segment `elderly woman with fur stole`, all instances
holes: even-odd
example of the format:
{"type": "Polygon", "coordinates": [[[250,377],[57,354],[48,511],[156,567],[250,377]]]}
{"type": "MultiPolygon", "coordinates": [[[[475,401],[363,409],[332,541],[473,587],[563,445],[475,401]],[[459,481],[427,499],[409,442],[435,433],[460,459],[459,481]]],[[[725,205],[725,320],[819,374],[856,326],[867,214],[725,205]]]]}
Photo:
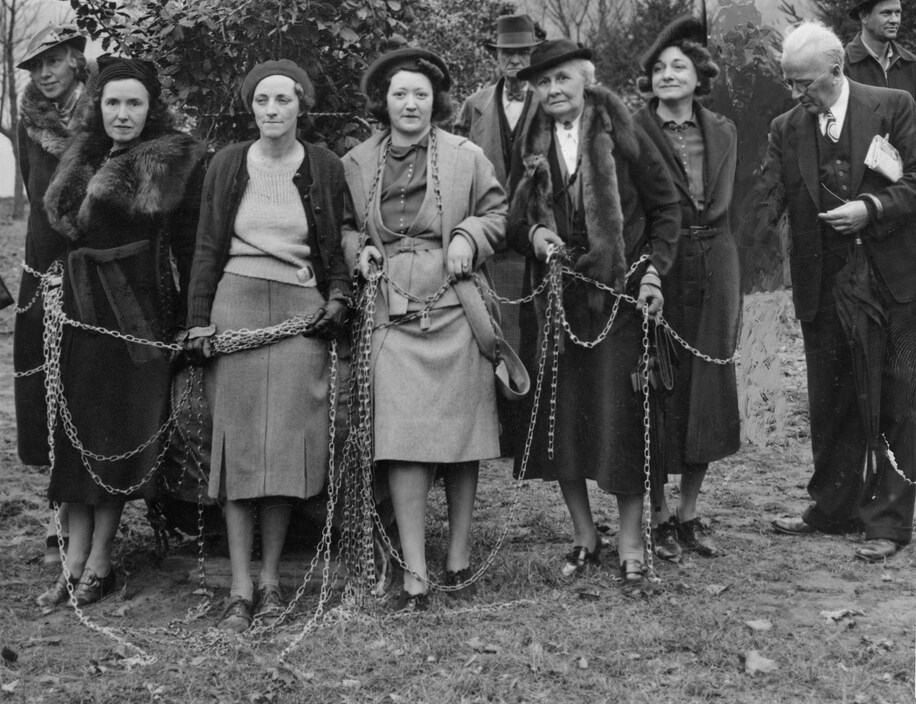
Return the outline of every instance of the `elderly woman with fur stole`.
{"type": "MultiPolygon", "coordinates": [[[[63,312],[74,321],[147,340],[171,341],[185,315],[183,303],[192,259],[200,195],[202,142],[174,129],[154,67],[146,62],[100,56],[98,85],[87,124],[65,152],[43,199],[51,226],[69,240],[62,283],[63,312]],[[171,260],[175,260],[181,287],[176,288],[171,260]]],[[[78,606],[96,602],[116,587],[110,554],[124,502],[149,495],[164,439],[158,433],[168,414],[172,359],[169,351],[66,325],[60,343],[60,378],[64,394],[55,432],[49,499],[53,505],[69,501],[70,537],[63,574],[38,600],[47,607],[66,601],[71,592],[78,606]]]]}
{"type": "MultiPolygon", "coordinates": [[[[553,456],[548,451],[551,404],[541,401],[525,476],[558,482],[573,523],[574,545],[560,570],[564,576],[579,575],[599,560],[601,542],[594,525],[586,480],[595,480],[600,488],[616,495],[620,517],[618,544],[621,576],[625,584],[640,584],[644,576],[644,551],[640,523],[645,482],[643,404],[630,379],[642,356],[642,308],[654,316],[663,304],[659,275],[668,271],[675,256],[680,213],[676,191],[656,149],[616,95],[595,85],[591,51],[567,39],[544,42],[532,52],[531,65],[518,75],[531,83],[541,104],[528,129],[516,142],[510,185],[509,239],[512,245],[527,256],[528,291],[544,278],[549,245],[564,247],[572,267],[586,277],[638,299],[637,307],[621,302],[608,336],[589,349],[564,334],[558,352],[558,381],[553,456]],[[629,281],[626,271],[646,255],[629,281]]],[[[570,332],[585,341],[596,340],[614,312],[615,297],[590,283],[568,278],[564,281],[563,300],[570,332]]],[[[536,368],[544,319],[543,294],[522,310],[522,353],[530,371],[536,368]]],[[[516,472],[521,471],[521,456],[516,456],[516,472]]]]}

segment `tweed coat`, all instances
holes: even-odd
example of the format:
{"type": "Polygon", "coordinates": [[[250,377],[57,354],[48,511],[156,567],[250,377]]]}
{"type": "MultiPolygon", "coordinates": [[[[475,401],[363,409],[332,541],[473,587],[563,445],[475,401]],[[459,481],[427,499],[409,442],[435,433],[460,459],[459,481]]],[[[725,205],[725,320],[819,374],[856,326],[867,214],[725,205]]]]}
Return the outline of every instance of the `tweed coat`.
{"type": "MultiPolygon", "coordinates": [[[[157,132],[148,125],[149,135],[125,151],[109,156],[110,138],[84,130],[66,151],[46,193],[45,204],[52,227],[69,239],[69,250],[64,266],[63,301],[65,315],[79,321],[147,339],[172,340],[183,316],[199,207],[204,145],[189,135],[165,129],[157,132]],[[171,261],[174,257],[180,285],[176,288],[171,261]]],[[[171,353],[66,326],[61,343],[61,377],[67,404],[81,442],[92,452],[108,455],[131,451],[155,435],[168,413],[172,368],[171,353]]],[[[149,495],[153,490],[152,471],[162,444],[156,442],[130,458],[115,462],[91,462],[93,469],[108,485],[133,492],[113,495],[93,482],[59,422],[55,438],[55,456],[48,499],[90,504],[108,504],[149,495]]]]}
{"type": "MultiPolygon", "coordinates": [[[[467,98],[461,107],[458,115],[454,122],[452,131],[457,135],[466,137],[479,146],[493,165],[497,179],[505,189],[508,180],[510,168],[504,153],[500,122],[500,96],[505,79],[501,78],[497,83],[480,89],[467,98]]],[[[527,93],[525,104],[517,126],[517,134],[523,133],[537,110],[537,102],[530,89],[527,93]]]]}
{"type": "MultiPolygon", "coordinates": [[[[736,163],[737,129],[731,121],[695,103],[694,110],[704,141],[704,211],[700,215],[690,194],[686,171],[656,117],[657,98],[635,113],[634,118],[657,147],[677,190],[681,205],[681,230],[676,261],[669,274],[662,279],[665,318],[688,343],[714,358],[728,358],[734,354],[739,333],[741,312],[740,272],[737,250],[729,219],[736,163]],[[691,237],[690,226],[706,226],[718,234],[702,233],[702,239],[691,237]]],[[[705,464],[737,452],[741,443],[735,366],[708,363],[678,346],[675,388],[665,401],[664,464],[668,473],[680,473],[684,464],[705,464]]]]}
{"type": "MultiPolygon", "coordinates": [[[[60,158],[70,141],[73,132],[79,128],[91,104],[90,90],[84,88],[68,123],[64,123],[55,104],[44,96],[31,81],[26,87],[21,100],[18,133],[19,167],[30,203],[26,234],[24,258],[26,265],[39,272],[45,272],[54,261],[62,257],[67,249],[67,239],[50,227],[43,203],[45,192],[60,158]]],[[[45,391],[43,373],[14,379],[17,426],[18,454],[23,464],[44,465],[49,463],[45,391]]],[[[14,368],[18,372],[34,369],[43,363],[42,340],[44,307],[41,300],[37,300],[28,310],[16,317],[14,337],[14,368]]],[[[39,282],[33,275],[23,272],[18,297],[18,306],[25,306],[37,293],[39,282]]]]}
{"type": "MultiPolygon", "coordinates": [[[[644,264],[627,281],[626,270],[645,254],[663,275],[669,271],[676,255],[680,210],[678,194],[655,146],[615,94],[603,88],[587,88],[579,135],[580,162],[573,187],[580,188],[579,206],[563,196],[563,181],[554,140],[554,120],[539,108],[526,133],[517,141],[510,184],[512,195],[509,219],[509,243],[528,257],[529,291],[539,283],[545,272],[544,264],[536,259],[528,236],[537,223],[557,233],[572,251],[574,268],[595,281],[636,296],[644,264]]],[[[554,458],[547,457],[548,402],[543,398],[534,432],[535,438],[525,477],[549,479],[595,479],[604,490],[619,494],[642,494],[643,436],[642,403],[630,383],[641,353],[641,319],[632,304],[622,303],[608,337],[589,350],[565,338],[560,351],[554,458]]],[[[612,309],[612,298],[591,285],[565,281],[563,301],[571,331],[585,340],[595,340],[607,323],[612,309]]],[[[522,309],[522,356],[531,374],[535,372],[540,345],[536,343],[544,322],[543,301],[522,309]]],[[[516,473],[522,470],[521,454],[516,454],[516,473]]]]}
{"type": "MultiPolygon", "coordinates": [[[[442,244],[426,256],[410,258],[409,288],[413,294],[426,295],[441,285],[448,246],[458,231],[467,237],[475,251],[474,269],[486,276],[485,265],[504,241],[506,205],[504,193],[481,149],[466,139],[434,127],[428,151],[427,194],[418,219],[430,217],[429,237],[439,237],[442,244]],[[442,210],[436,214],[435,184],[438,175],[442,210]]],[[[362,232],[384,256],[383,268],[389,272],[400,257],[386,255],[374,206],[366,221],[367,203],[379,170],[380,157],[388,139],[388,132],[375,135],[343,156],[344,169],[352,201],[352,210],[344,219],[343,238],[349,261],[356,262],[362,232]]],[[[481,417],[489,427],[482,433],[470,432],[467,437],[485,438],[485,446],[456,448],[467,459],[496,456],[490,441],[496,442],[495,376],[483,350],[476,347],[470,359],[461,357],[474,378],[465,380],[456,395],[467,399],[450,410],[456,426],[479,425],[481,417]],[[487,392],[475,402],[467,390],[487,392]]],[[[422,360],[438,359],[440,364],[456,351],[449,341],[455,339],[451,331],[469,325],[462,320],[472,316],[489,324],[483,300],[471,280],[462,280],[452,285],[437,305],[453,309],[442,314],[454,326],[440,336],[435,329],[423,341],[422,360]],[[464,313],[456,318],[454,310],[464,313]]],[[[454,436],[447,428],[451,421],[443,419],[442,432],[438,436],[422,433],[413,438],[414,446],[401,448],[406,455],[429,458],[439,449],[453,444],[454,436]]],[[[375,326],[383,325],[390,320],[391,311],[404,314],[407,309],[403,298],[382,284],[376,303],[375,326]]],[[[389,354],[399,355],[399,345],[412,334],[379,327],[373,335],[373,377],[376,361],[387,344],[389,354]]],[[[400,380],[403,395],[410,394],[416,378],[400,380]]]]}
{"type": "Polygon", "coordinates": [[[905,90],[916,99],[916,55],[894,42],[892,43],[894,55],[886,73],[865,46],[860,33],[845,48],[844,72],[854,81],[867,85],[905,90]]]}

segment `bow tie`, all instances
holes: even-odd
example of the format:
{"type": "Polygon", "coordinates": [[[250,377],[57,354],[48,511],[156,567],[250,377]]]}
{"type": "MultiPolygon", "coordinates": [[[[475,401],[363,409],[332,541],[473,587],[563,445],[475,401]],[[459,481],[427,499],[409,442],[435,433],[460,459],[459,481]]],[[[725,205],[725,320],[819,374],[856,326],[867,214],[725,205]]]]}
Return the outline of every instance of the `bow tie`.
{"type": "Polygon", "coordinates": [[[515,90],[511,90],[508,85],[505,85],[503,90],[505,99],[509,101],[520,102],[524,102],[526,95],[525,87],[521,85],[515,90]]]}

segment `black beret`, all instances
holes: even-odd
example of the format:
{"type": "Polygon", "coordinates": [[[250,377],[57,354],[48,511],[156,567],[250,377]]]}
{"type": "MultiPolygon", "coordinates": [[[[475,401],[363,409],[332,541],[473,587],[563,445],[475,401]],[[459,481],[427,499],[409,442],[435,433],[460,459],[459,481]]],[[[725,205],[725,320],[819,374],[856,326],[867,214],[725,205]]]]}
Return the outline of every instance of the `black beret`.
{"type": "Polygon", "coordinates": [[[674,20],[663,28],[652,45],[642,56],[640,63],[646,75],[651,75],[652,68],[661,53],[668,47],[680,41],[687,39],[706,46],[707,42],[707,31],[705,22],[693,16],[685,15],[674,20]]]}
{"type": "Polygon", "coordinates": [[[446,65],[442,58],[427,49],[406,47],[388,52],[377,58],[369,67],[363,75],[360,86],[361,92],[368,96],[370,89],[377,81],[395,70],[407,70],[427,74],[428,69],[424,69],[423,62],[431,64],[439,70],[443,76],[441,90],[448,91],[451,87],[451,79],[446,65]]]}
{"type": "Polygon", "coordinates": [[[302,86],[305,93],[305,110],[311,109],[315,101],[314,96],[315,90],[310,78],[306,71],[289,59],[281,59],[279,60],[269,60],[258,64],[252,68],[246,76],[241,86],[240,93],[246,108],[251,113],[255,89],[262,80],[273,75],[280,75],[288,77],[302,86]]]}
{"type": "Polygon", "coordinates": [[[106,54],[99,57],[97,61],[99,73],[97,84],[97,90],[100,95],[103,88],[108,82],[115,80],[135,79],[144,85],[152,101],[157,99],[161,91],[158,74],[154,64],[148,61],[117,57],[110,54],[106,54]]]}

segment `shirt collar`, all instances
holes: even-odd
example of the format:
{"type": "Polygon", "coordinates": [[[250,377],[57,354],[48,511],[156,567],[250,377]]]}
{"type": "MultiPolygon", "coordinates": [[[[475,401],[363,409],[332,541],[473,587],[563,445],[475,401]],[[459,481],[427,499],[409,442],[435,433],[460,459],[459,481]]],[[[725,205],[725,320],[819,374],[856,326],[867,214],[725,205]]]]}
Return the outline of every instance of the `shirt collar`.
{"type": "MultiPolygon", "coordinates": [[[[833,115],[837,123],[838,129],[841,131],[847,113],[850,94],[849,83],[844,75],[840,94],[837,99],[828,109],[833,115]]],[[[819,121],[826,122],[826,111],[818,115],[819,121]]]]}
{"type": "Polygon", "coordinates": [[[887,44],[886,56],[883,57],[878,55],[865,40],[863,35],[862,43],[869,55],[871,55],[877,62],[883,66],[886,62],[889,66],[895,54],[894,49],[894,44],[891,40],[887,44]]]}

